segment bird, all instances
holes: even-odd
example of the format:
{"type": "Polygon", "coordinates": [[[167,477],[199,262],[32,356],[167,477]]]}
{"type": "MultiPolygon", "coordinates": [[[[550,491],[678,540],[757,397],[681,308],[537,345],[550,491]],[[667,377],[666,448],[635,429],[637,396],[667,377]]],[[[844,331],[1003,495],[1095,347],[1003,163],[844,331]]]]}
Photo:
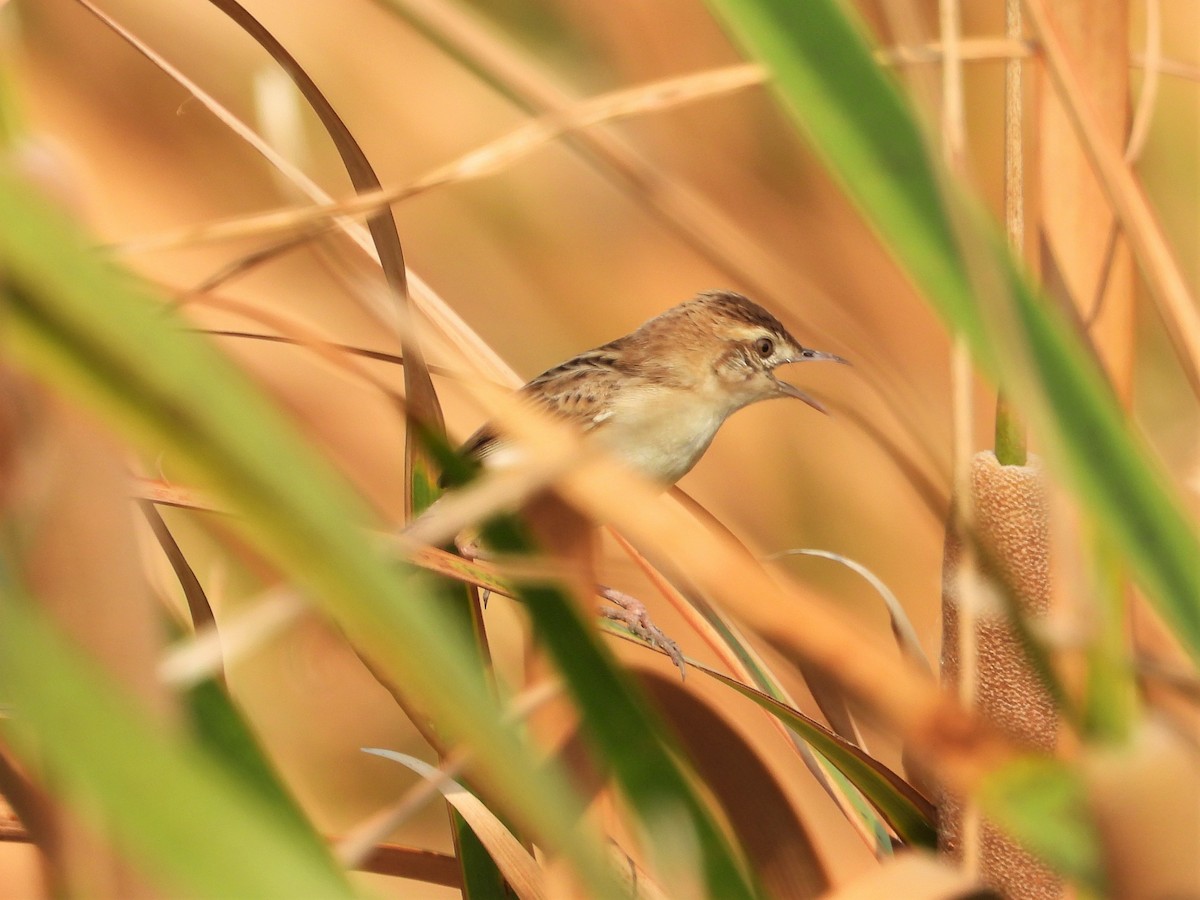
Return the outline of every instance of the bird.
{"type": "MultiPolygon", "coordinates": [[[[802,361],[823,360],[846,364],[847,360],[835,354],[803,347],[776,317],[744,295],[728,290],[704,291],[654,317],[629,334],[560,363],[529,381],[519,392],[523,400],[590,435],[616,459],[665,488],[671,486],[691,470],[707,450],[721,425],[735,412],[756,402],[783,397],[797,398],[820,412],[827,412],[820,402],[774,374],[777,367],[802,361]]],[[[459,452],[488,468],[502,466],[519,456],[519,449],[487,423],[464,442],[459,452]]]]}
{"type": "MultiPolygon", "coordinates": [[[[628,467],[667,489],[690,471],[707,450],[721,426],[732,414],[752,404],[775,398],[796,398],[824,414],[822,403],[774,374],[780,366],[817,359],[846,364],[841,356],[803,346],[774,315],[742,294],[728,290],[704,291],[647,321],[631,333],[566,360],[530,380],[518,393],[525,402],[577,428],[628,467]]],[[[529,520],[545,551],[572,562],[582,574],[575,587],[587,589],[594,549],[587,520],[548,493],[528,503],[529,520]]],[[[678,645],[651,621],[644,605],[635,598],[602,585],[598,593],[618,608],[601,608],[602,615],[620,621],[635,634],[665,651],[685,675],[686,667],[678,645]]],[[[459,453],[489,469],[502,468],[520,461],[520,447],[489,422],[464,441],[459,453]]],[[[468,541],[457,545],[464,556],[480,556],[479,544],[468,541]]]]}

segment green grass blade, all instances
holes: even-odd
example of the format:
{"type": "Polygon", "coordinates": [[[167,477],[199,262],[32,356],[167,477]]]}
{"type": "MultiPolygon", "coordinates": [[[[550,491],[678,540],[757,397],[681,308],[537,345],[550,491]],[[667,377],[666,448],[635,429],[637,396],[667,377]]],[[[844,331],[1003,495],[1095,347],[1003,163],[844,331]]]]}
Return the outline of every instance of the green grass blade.
{"type": "MultiPolygon", "coordinates": [[[[877,857],[892,853],[892,837],[872,803],[865,799],[860,789],[847,777],[845,772],[830,761],[806,738],[801,730],[793,728],[793,733],[798,736],[800,744],[811,754],[805,762],[818,769],[825,782],[823,786],[847,816],[855,816],[864,833],[869,835],[877,857]],[[834,793],[840,793],[843,799],[838,799],[834,793]]],[[[784,692],[772,672],[763,666],[759,658],[718,610],[705,603],[698,606],[699,612],[745,668],[751,680],[761,694],[789,709],[784,692]]],[[[724,681],[726,677],[692,661],[691,665],[724,681]]]]}
{"type": "Polygon", "coordinates": [[[732,688],[781,720],[842,773],[850,783],[868,799],[905,843],[915,846],[936,847],[936,833],[934,829],[934,810],[931,804],[898,775],[861,750],[785,703],[719,672],[693,662],[689,667],[701,671],[732,688]]]}
{"type": "MultiPolygon", "coordinates": [[[[777,94],[796,124],[918,286],[935,302],[966,295],[970,289],[950,224],[944,213],[936,171],[916,122],[896,85],[877,67],[859,24],[848,19],[845,5],[831,0],[795,3],[788,0],[708,0],[751,55],[766,66],[777,94]]],[[[980,321],[960,323],[975,344],[984,342],[980,321]]]]}
{"type": "Polygon", "coordinates": [[[1200,539],[1138,440],[1131,434],[1101,374],[1061,317],[1051,311],[1016,269],[1002,240],[972,207],[943,191],[943,180],[912,113],[893,81],[875,65],[863,33],[835,0],[710,0],[737,38],[770,72],[774,89],[794,121],[908,275],[952,328],[966,336],[980,365],[999,380],[1030,417],[1059,472],[1129,560],[1135,574],[1196,660],[1200,653],[1200,539]],[[962,232],[970,243],[970,265],[956,237],[962,232]],[[970,276],[982,273],[990,283],[980,292],[970,276]],[[953,219],[945,203],[955,201],[953,219]]]}
{"type": "Polygon", "coordinates": [[[95,824],[101,824],[146,872],[171,888],[167,893],[198,897],[352,897],[357,895],[330,855],[299,835],[294,823],[275,805],[196,746],[150,721],[99,669],[87,663],[20,593],[5,571],[0,571],[0,696],[14,710],[3,726],[4,739],[50,779],[59,795],[95,824]]]}
{"type": "MultiPolygon", "coordinates": [[[[725,898],[754,897],[758,890],[742,870],[726,836],[674,757],[676,749],[662,722],[574,606],[569,594],[554,585],[518,583],[514,591],[527,606],[539,641],[551,655],[582,715],[584,732],[620,786],[627,802],[639,819],[650,851],[660,851],[656,861],[669,873],[673,850],[681,844],[696,851],[696,869],[703,870],[708,896],[725,898]]],[[[514,519],[498,519],[484,528],[487,545],[499,553],[528,553],[532,545],[514,519]]]]}
{"type": "Polygon", "coordinates": [[[461,627],[431,598],[424,578],[381,557],[362,529],[370,522],[361,504],[318,456],[301,442],[280,415],[227,360],[181,324],[137,282],[98,259],[71,226],[44,206],[19,180],[0,169],[0,260],[8,295],[2,339],[23,365],[85,402],[155,454],[163,452],[235,514],[232,523],[306,589],[312,602],[328,615],[395,686],[431,716],[448,740],[476,750],[476,771],[512,815],[544,845],[566,855],[592,891],[605,896],[614,887],[600,848],[584,837],[579,804],[558,772],[547,769],[511,726],[504,726],[461,627]]]}
{"type": "MultiPolygon", "coordinates": [[[[966,337],[980,366],[995,378],[1028,418],[1053,467],[1115,549],[1125,556],[1132,572],[1193,657],[1200,661],[1200,537],[1139,438],[1133,434],[1101,372],[1066,322],[1043,301],[1021,273],[992,224],[948,185],[897,87],[874,63],[861,31],[836,0],[708,0],[746,49],[768,69],[774,89],[791,117],[902,268],[952,329],[966,337]]],[[[984,791],[979,798],[986,811],[1052,864],[1086,883],[1096,884],[1096,844],[1081,803],[1038,804],[1048,797],[1079,797],[1079,777],[1061,766],[1052,772],[1054,792],[1046,791],[1046,778],[1008,778],[1002,791],[984,791]]]]}
{"type": "Polygon", "coordinates": [[[1026,757],[1010,763],[992,774],[979,789],[979,800],[991,819],[1011,834],[1021,843],[1057,869],[1091,890],[1095,896],[1104,896],[1104,868],[1099,849],[1099,841],[1090,824],[1085,793],[1077,776],[1066,762],[1042,757],[1026,757]]]}

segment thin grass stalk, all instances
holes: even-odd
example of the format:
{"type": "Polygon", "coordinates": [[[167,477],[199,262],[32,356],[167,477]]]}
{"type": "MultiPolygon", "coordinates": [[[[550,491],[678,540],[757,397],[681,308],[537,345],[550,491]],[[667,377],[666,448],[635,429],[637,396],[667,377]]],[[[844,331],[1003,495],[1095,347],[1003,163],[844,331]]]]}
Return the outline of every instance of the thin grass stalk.
{"type": "MultiPolygon", "coordinates": [[[[698,604],[688,598],[656,569],[620,532],[610,529],[610,533],[626,554],[636,563],[653,586],[704,641],[729,672],[744,683],[755,686],[782,702],[795,706],[795,702],[737,627],[717,610],[706,603],[698,604]]],[[[818,783],[838,806],[857,833],[877,853],[879,845],[878,833],[867,825],[839,780],[839,775],[830,764],[775,716],[768,715],[768,719],[777,732],[794,748],[818,783]]],[[[684,505],[698,505],[678,489],[674,489],[684,505]]],[[[712,516],[706,511],[697,509],[697,515],[712,516]]],[[[713,518],[714,527],[720,525],[713,518]]]]}
{"type": "MultiPolygon", "coordinates": [[[[957,536],[972,533],[974,515],[971,470],[974,412],[973,398],[974,374],[966,339],[959,335],[954,338],[951,357],[951,372],[953,435],[953,514],[947,526],[947,557],[954,542],[961,544],[957,536]]],[[[964,166],[965,137],[962,74],[958,46],[961,35],[961,13],[958,0],[938,0],[939,26],[942,45],[941,69],[940,124],[941,151],[949,171],[961,177],[964,166]]],[[[970,798],[960,801],[944,798],[939,811],[939,845],[958,857],[968,877],[978,878],[980,874],[980,815],[977,802],[970,798]]],[[[960,605],[961,619],[952,619],[944,613],[944,634],[954,635],[954,641],[946,646],[957,647],[962,659],[961,674],[956,683],[959,701],[968,709],[975,707],[977,654],[974,593],[968,590],[966,603],[960,605]]],[[[964,585],[975,585],[976,561],[972,547],[959,559],[964,585]]],[[[947,668],[944,648],[943,677],[947,668]]]]}
{"type": "MultiPolygon", "coordinates": [[[[258,134],[197,84],[122,25],[86,0],[74,0],[183,88],[214,116],[314,203],[331,205],[335,200],[309,177],[277,152],[258,134]]],[[[513,386],[519,386],[521,379],[451,308],[417,273],[409,269],[407,276],[409,291],[416,307],[483,375],[513,386]]],[[[380,261],[367,228],[360,223],[341,217],[333,223],[350,240],[350,244],[378,266],[380,261]]],[[[391,332],[396,329],[389,307],[374,303],[365,310],[391,332]]],[[[379,300],[379,294],[374,291],[360,294],[369,300],[379,300]]]]}
{"type": "MultiPolygon", "coordinates": [[[[436,470],[418,436],[418,429],[426,429],[439,435],[444,433],[444,423],[440,404],[424,361],[424,354],[412,327],[400,327],[399,334],[406,362],[403,370],[408,428],[404,447],[404,505],[406,517],[410,517],[432,503],[436,493],[436,470]]],[[[334,107],[325,97],[308,73],[272,33],[235,0],[209,0],[261,45],[292,80],[329,135],[357,192],[380,190],[382,186],[369,160],[334,107]]],[[[406,266],[396,223],[390,207],[373,212],[368,218],[368,225],[394,304],[393,314],[402,324],[410,314],[406,266]]]]}
{"type": "MultiPolygon", "coordinates": [[[[1005,60],[1004,127],[1005,138],[1004,169],[1004,207],[1005,227],[1010,245],[1018,257],[1024,256],[1025,233],[1024,174],[1024,84],[1022,59],[1014,56],[1005,60]]],[[[998,392],[996,405],[994,451],[1002,464],[1025,465],[1027,458],[1027,441],[1024,427],[1016,410],[1002,393],[998,392]]],[[[1005,9],[1006,39],[1019,42],[1022,35],[1021,9],[1019,0],[1006,0],[1005,9]]]]}
{"type": "MultiPolygon", "coordinates": [[[[794,302],[795,295],[818,296],[816,290],[804,283],[804,276],[761,250],[761,243],[748,234],[703,194],[652,163],[621,138],[604,128],[564,130],[564,139],[630,199],[644,207],[687,244],[753,294],[778,309],[787,309],[803,321],[807,318],[804,307],[794,302]]],[[[445,4],[419,0],[386,0],[382,5],[391,8],[518,105],[551,121],[583,105],[526,57],[480,25],[474,16],[445,4]]],[[[921,409],[921,404],[912,402],[911,388],[895,381],[894,372],[903,367],[891,366],[889,378],[878,377],[865,368],[860,370],[867,385],[885,401],[884,410],[921,409]]],[[[930,427],[914,427],[902,416],[895,423],[910,434],[928,464],[936,470],[943,468],[939,453],[927,440],[930,427]]],[[[849,317],[838,317],[839,307],[830,301],[834,324],[833,332],[838,341],[857,345],[865,340],[856,321],[849,317]]],[[[808,324],[805,329],[819,339],[824,330],[808,324]]],[[[911,468],[903,459],[899,468],[911,468]]]]}
{"type": "MultiPolygon", "coordinates": [[[[1042,44],[1048,90],[1043,108],[1042,129],[1049,148],[1043,150],[1044,168],[1053,164],[1056,178],[1042,177],[1048,239],[1060,231],[1053,223],[1050,200],[1068,187],[1067,174],[1089,170],[1093,177],[1074,176],[1075,193],[1062,195],[1062,211],[1074,214],[1061,228],[1063,234],[1077,239],[1052,248],[1052,259],[1063,273],[1067,291],[1077,309],[1100,265],[1089,263],[1096,253],[1095,221],[1081,218],[1080,202],[1087,202],[1087,215],[1114,213],[1121,226],[1193,392],[1200,396],[1200,311],[1152,209],[1123,155],[1127,124],[1128,68],[1112,65],[1112,59],[1127,59],[1128,10],[1126,2],[1091,4],[1080,0],[1059,4],[1053,17],[1043,0],[1023,0],[1028,22],[1042,44]],[[1091,234],[1086,245],[1079,238],[1091,234]]],[[[1109,325],[1095,331],[1102,358],[1119,395],[1127,399],[1131,390],[1133,322],[1129,275],[1114,273],[1110,277],[1112,296],[1104,302],[1109,325]]]]}
{"type": "MultiPolygon", "coordinates": [[[[996,456],[973,453],[973,370],[965,339],[957,336],[953,352],[955,496],[954,515],[948,527],[943,578],[943,678],[958,689],[960,702],[1002,725],[1008,733],[1046,751],[1053,751],[1056,721],[1054,706],[1025,655],[1018,633],[1008,625],[1004,608],[987,607],[987,577],[968,535],[974,535],[1007,566],[1028,540],[1033,549],[1011,572],[990,573],[1012,583],[1023,613],[1045,610],[1048,599],[1048,563],[1045,503],[1039,505],[1040,472],[1020,468],[1019,481],[992,475],[996,456]],[[1021,727],[1031,706],[1042,713],[1028,731],[1021,727]]],[[[975,799],[946,792],[942,796],[939,811],[939,844],[944,852],[959,859],[967,875],[1000,888],[1014,897],[1031,900],[1058,897],[1062,886],[1047,868],[990,822],[985,821],[975,799]]],[[[939,0],[939,20],[942,41],[941,144],[948,172],[961,178],[965,169],[962,68],[957,49],[961,33],[959,0],[939,0]]],[[[1013,427],[1011,420],[998,418],[997,427],[1007,434],[1013,427]]],[[[1006,128],[1011,127],[1010,104],[1006,102],[1006,128]]]]}

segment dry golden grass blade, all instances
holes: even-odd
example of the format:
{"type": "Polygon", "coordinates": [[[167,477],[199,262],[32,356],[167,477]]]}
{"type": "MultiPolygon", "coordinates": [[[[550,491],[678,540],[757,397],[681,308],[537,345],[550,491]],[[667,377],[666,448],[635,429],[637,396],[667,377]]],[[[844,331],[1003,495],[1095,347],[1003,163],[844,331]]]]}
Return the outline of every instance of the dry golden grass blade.
{"type": "Polygon", "coordinates": [[[434,786],[465,820],[487,850],[515,894],[523,900],[540,900],[548,896],[542,871],[534,858],[491,811],[480,800],[442,771],[412,756],[391,751],[366,748],[365,752],[397,762],[411,769],[434,786]]]}
{"type": "MultiPolygon", "coordinates": [[[[802,667],[801,674],[819,708],[834,731],[847,740],[862,746],[862,737],[850,713],[844,696],[835,683],[831,683],[819,673],[802,667]]],[[[670,493],[685,510],[731,546],[735,547],[747,558],[768,559],[763,555],[753,553],[730,529],[708,510],[676,486],[670,493]]],[[[712,609],[708,612],[725,627],[730,628],[733,636],[738,637],[738,630],[720,610],[712,609]]],[[[763,666],[763,661],[755,655],[753,659],[754,665],[763,666]]],[[[832,795],[842,806],[843,800],[835,790],[832,795]]],[[[745,668],[740,665],[734,671],[742,672],[745,668]]],[[[698,611],[692,614],[693,619],[699,615],[698,611]]],[[[753,682],[748,671],[745,676],[753,682]]],[[[726,655],[731,647],[725,646],[726,655]]],[[[788,702],[794,704],[792,699],[788,697],[788,702]]]]}
{"type": "MultiPolygon", "coordinates": [[[[1011,38],[974,38],[957,40],[956,45],[957,58],[963,62],[985,61],[1029,57],[1035,53],[1029,42],[1011,38]]],[[[943,42],[933,41],[928,43],[897,46],[876,51],[875,58],[883,65],[902,65],[940,63],[946,51],[943,42]]]]}
{"type": "Polygon", "coordinates": [[[359,871],[410,879],[415,881],[461,889],[461,870],[456,857],[433,851],[390,844],[378,844],[355,868],[359,871]]]}
{"type": "MultiPolygon", "coordinates": [[[[331,198],[322,191],[297,167],[267,144],[257,133],[190,78],[116,20],[87,0],[74,0],[80,5],[183,88],[216,118],[236,135],[260,153],[276,170],[310,197],[328,202],[331,198]]],[[[368,247],[370,243],[364,228],[363,235],[368,247]]]]}
{"type": "Polygon", "coordinates": [[[117,252],[126,254],[193,246],[205,243],[253,237],[266,237],[298,231],[307,235],[318,233],[338,218],[376,214],[393,204],[439,187],[494,175],[562,136],[604,122],[661,111],[760,84],[763,79],[760,67],[748,63],[650,83],[604,94],[533,120],[402,187],[367,191],[340,202],[287,208],[131,239],[114,248],[117,252]]]}
{"type": "MultiPolygon", "coordinates": [[[[620,136],[605,128],[570,133],[565,143],[578,150],[583,160],[594,165],[604,178],[725,275],[731,282],[778,312],[786,310],[804,325],[802,331],[816,342],[835,350],[843,346],[870,346],[871,340],[855,317],[844,313],[841,304],[816,289],[805,274],[764,249],[763,242],[743,227],[719,205],[671,171],[658,166],[620,136]],[[808,310],[814,302],[825,305],[829,328],[816,327],[808,310]]],[[[582,102],[559,84],[546,69],[482,23],[477,15],[464,8],[434,0],[387,0],[382,5],[395,10],[486,81],[497,86],[506,97],[536,115],[561,113],[582,102]]],[[[904,380],[905,366],[881,363],[885,376],[864,365],[858,371],[871,391],[890,408],[924,411],[913,386],[904,380]]],[[[940,450],[927,439],[937,428],[931,421],[913,423],[908,417],[899,424],[936,470],[941,468],[940,450]]]]}
{"type": "Polygon", "coordinates": [[[1134,54],[1131,61],[1134,66],[1148,70],[1152,68],[1156,71],[1176,77],[1194,81],[1200,81],[1200,66],[1190,64],[1166,58],[1160,58],[1156,60],[1151,60],[1144,54],[1134,54]]]}
{"type": "MultiPolygon", "coordinates": [[[[705,640],[731,672],[743,683],[771,690],[772,695],[794,707],[797,703],[770,670],[765,661],[735,623],[719,608],[708,606],[703,612],[671,589],[678,601],[672,603],[683,617],[705,640]],[[723,638],[714,624],[718,622],[729,638],[723,638]]],[[[835,768],[781,721],[765,712],[774,728],[799,755],[809,771],[841,811],[858,835],[874,853],[880,853],[879,835],[858,810],[859,799],[848,795],[835,768]]],[[[861,748],[865,748],[865,742],[839,685],[820,672],[801,662],[795,666],[825,719],[836,734],[861,748]]],[[[686,493],[676,487],[671,490],[672,497],[692,516],[750,559],[755,555],[714,515],[686,493]]],[[[656,581],[667,580],[658,574],[656,581]]]]}
{"type": "MultiPolygon", "coordinates": [[[[405,560],[430,572],[506,596],[513,595],[512,583],[515,578],[552,577],[559,572],[552,567],[522,558],[514,560],[499,559],[486,562],[466,559],[454,553],[413,541],[410,535],[379,534],[376,538],[393,547],[399,547],[405,560]]],[[[139,478],[137,482],[137,498],[145,502],[204,512],[223,513],[217,505],[194,489],[149,478],[139,478]]],[[[650,569],[665,587],[670,587],[656,570],[650,569]]],[[[196,668],[190,664],[184,668],[192,669],[196,668]]]]}
{"type": "MultiPolygon", "coordinates": [[[[983,725],[940,691],[933,681],[868,641],[827,604],[796,588],[781,574],[768,570],[743,550],[705,528],[687,511],[660,498],[661,489],[600,454],[569,427],[486,385],[467,383],[492,410],[497,428],[520,442],[531,465],[546,465],[553,470],[561,495],[596,520],[619,528],[636,544],[649,548],[745,622],[835,679],[852,699],[890,726],[955,788],[967,792],[988,772],[1021,754],[1018,748],[983,725]],[[788,629],[784,620],[803,615],[805,629],[788,629]]],[[[440,541],[455,532],[439,527],[426,536],[440,541]]],[[[495,496],[497,503],[511,502],[511,497],[495,496]]],[[[488,511],[481,506],[473,511],[481,516],[488,511]]],[[[489,473],[481,484],[496,477],[489,473]]],[[[530,490],[539,486],[530,478],[530,490]]]]}
{"type": "MultiPolygon", "coordinates": [[[[233,0],[211,0],[212,4],[224,12],[264,47],[294,81],[322,122],[338,150],[356,189],[360,191],[381,187],[367,158],[335,111],[300,65],[258,21],[233,0]]],[[[371,216],[369,223],[376,256],[395,295],[396,306],[381,305],[373,310],[386,322],[405,315],[408,302],[407,274],[398,234],[391,212],[388,208],[371,216]]],[[[412,329],[403,329],[400,336],[404,354],[410,363],[404,367],[406,414],[435,431],[443,430],[441,409],[419,346],[412,337],[412,329]]],[[[245,139],[257,136],[158,55],[85,0],[78,1],[162,69],[182,84],[245,139]]],[[[425,454],[412,434],[405,443],[405,511],[412,511],[415,468],[427,469],[429,463],[422,461],[425,454]]],[[[294,182],[299,173],[276,154],[267,152],[268,157],[282,174],[294,182]]],[[[264,147],[265,142],[250,140],[264,147]]]]}
{"type": "Polygon", "coordinates": [[[222,512],[218,504],[199,490],[185,486],[173,484],[160,479],[154,479],[146,477],[135,478],[135,488],[134,493],[137,497],[157,504],[206,512],[222,512]]]}
{"type": "Polygon", "coordinates": [[[715,794],[768,897],[816,897],[830,886],[830,879],[806,828],[776,777],[743,736],[697,696],[688,692],[678,681],[646,672],[641,679],[653,702],[681,740],[703,783],[715,794]]]}
{"type": "Polygon", "coordinates": [[[938,0],[940,31],[942,37],[941,86],[941,123],[942,153],[951,172],[961,176],[966,137],[962,64],[960,43],[961,37],[961,10],[957,0],[938,0]]]}
{"type": "Polygon", "coordinates": [[[154,504],[150,501],[140,500],[138,505],[164,555],[167,559],[174,573],[185,598],[193,627],[198,628],[215,626],[215,618],[206,593],[194,570],[154,504]]]}
{"type": "MultiPolygon", "coordinates": [[[[364,748],[364,752],[400,762],[420,774],[423,779],[407,791],[399,801],[367,818],[337,842],[337,855],[349,868],[362,868],[377,853],[380,841],[440,794],[453,804],[479,837],[509,880],[517,879],[513,885],[521,896],[541,896],[544,889],[542,873],[536,862],[500,821],[479,800],[453,781],[470,766],[471,756],[463,751],[452,751],[442,762],[441,768],[435,768],[421,761],[392,751],[364,748]]],[[[512,720],[522,720],[559,695],[561,688],[555,680],[547,680],[530,686],[511,702],[508,715],[512,720]]]]}
{"type": "Polygon", "coordinates": [[[919,669],[933,676],[934,670],[921,644],[909,617],[898,599],[885,582],[866,566],[841,554],[819,549],[795,548],[772,554],[769,558],[773,560],[789,556],[805,556],[826,559],[837,563],[851,570],[868,582],[883,602],[897,646],[903,655],[919,669]]]}
{"type": "Polygon", "coordinates": [[[631,900],[669,900],[670,896],[616,841],[610,839],[610,855],[616,873],[631,900]]]}
{"type": "MultiPolygon", "coordinates": [[[[718,206],[668,172],[654,166],[625,141],[610,132],[599,130],[571,135],[570,143],[582,151],[584,158],[597,164],[608,179],[728,276],[777,308],[785,307],[789,292],[782,285],[795,285],[796,274],[787,271],[718,206]]],[[[429,0],[387,0],[386,4],[441,44],[453,48],[453,53],[494,84],[500,85],[505,95],[535,115],[562,113],[580,102],[523,53],[512,47],[465,9],[429,0]]]]}
{"type": "Polygon", "coordinates": [[[1134,733],[1131,740],[1123,745],[1093,748],[1083,761],[1091,802],[1101,837],[1113,896],[1124,898],[1181,898],[1200,896],[1200,861],[1195,843],[1200,832],[1200,763],[1195,749],[1161,723],[1146,721],[1134,733]]]}
{"type": "Polygon", "coordinates": [[[823,900],[879,900],[883,898],[903,898],[907,900],[963,900],[981,896],[981,886],[954,867],[927,853],[911,852],[886,862],[877,869],[823,896],[823,900]]]}
{"type": "MultiPolygon", "coordinates": [[[[694,632],[699,635],[730,673],[743,683],[771,689],[773,695],[793,707],[797,705],[740,629],[717,609],[710,607],[703,612],[687,598],[622,535],[614,529],[608,529],[618,544],[694,632]],[[772,682],[768,685],[751,670],[739,652],[747,657],[756,669],[772,682]],[[730,638],[726,640],[713,623],[714,618],[730,638]]],[[[874,851],[878,849],[877,836],[868,826],[856,808],[855,803],[840,786],[832,765],[817,754],[778,718],[762,710],[772,727],[797,754],[821,787],[839,808],[861,839],[874,851]]],[[[844,701],[829,696],[835,687],[809,680],[809,687],[823,712],[835,701],[838,709],[845,709],[844,701]]],[[[702,520],[721,529],[720,523],[684,492],[674,487],[671,495],[702,520]]],[[[863,741],[846,712],[847,721],[834,724],[839,734],[863,747],[863,741]]],[[[726,532],[731,540],[736,540],[731,533],[726,532]]]]}
{"type": "Polygon", "coordinates": [[[331,342],[324,338],[317,329],[307,325],[294,317],[261,308],[229,298],[206,296],[202,301],[205,306],[233,313],[269,328],[277,333],[276,339],[305,349],[337,370],[345,373],[375,389],[401,410],[406,409],[406,398],[377,377],[355,357],[366,355],[331,342]]]}
{"type": "Polygon", "coordinates": [[[1125,159],[1132,165],[1140,157],[1150,130],[1158,98],[1158,90],[1162,68],[1162,13],[1160,0],[1146,0],[1145,52],[1141,56],[1144,61],[1145,75],[1134,112],[1125,151],[1125,159]]]}
{"type": "MultiPolygon", "coordinates": [[[[217,119],[253,149],[294,186],[316,203],[332,204],[335,200],[311,179],[277,152],[252,129],[177,68],[113,19],[85,0],[75,0],[183,88],[217,119]]],[[[515,386],[521,383],[513,371],[417,274],[409,271],[408,278],[411,297],[417,307],[461,353],[489,377],[515,386]]],[[[334,223],[361,252],[378,264],[379,260],[367,229],[357,222],[341,219],[334,223]]],[[[393,328],[394,323],[388,309],[374,306],[367,310],[386,327],[393,328]]]]}
{"type": "MultiPolygon", "coordinates": [[[[1025,115],[1024,86],[1024,66],[1021,57],[1010,57],[1005,65],[1004,112],[1004,208],[1005,232],[1015,255],[1025,258],[1025,170],[1024,137],[1025,115]]],[[[1018,39],[1023,32],[1020,0],[1005,0],[1005,34],[1011,39],[1018,39]]]]}
{"type": "MultiPolygon", "coordinates": [[[[973,451],[975,374],[965,336],[956,333],[953,339],[951,361],[953,498],[951,515],[946,522],[946,544],[950,545],[956,534],[972,533],[975,512],[970,489],[970,462],[973,451]]],[[[957,178],[963,178],[965,166],[965,118],[961,61],[958,54],[958,43],[961,37],[961,17],[958,0],[939,0],[939,31],[943,44],[943,57],[940,72],[940,122],[941,153],[947,171],[957,178]]],[[[945,646],[952,645],[961,651],[963,676],[955,685],[959,701],[968,709],[974,709],[978,642],[972,625],[974,609],[969,606],[961,622],[945,623],[943,629],[942,683],[945,684],[945,646]]],[[[980,822],[978,806],[973,797],[965,796],[959,805],[954,806],[954,843],[963,870],[973,877],[980,872],[980,822]]],[[[950,833],[942,811],[948,805],[945,797],[938,797],[940,810],[937,819],[939,847],[947,845],[946,835],[950,833]]],[[[974,576],[976,561],[969,546],[961,561],[967,576],[974,576]]]]}
{"type": "MultiPolygon", "coordinates": [[[[436,465],[417,435],[417,426],[437,435],[445,433],[442,410],[414,330],[401,326],[399,334],[406,362],[403,369],[406,419],[410,426],[404,444],[404,510],[407,518],[430,502],[427,495],[435,491],[436,465]]],[[[280,41],[236,0],[209,0],[265,49],[291,80],[317,116],[333,143],[356,191],[360,193],[382,190],[382,186],[368,158],[339,114],[308,73],[280,41]]],[[[408,322],[409,310],[407,272],[397,226],[390,208],[385,207],[368,214],[367,224],[389,289],[391,306],[381,303],[398,323],[408,322]]]]}
{"type": "Polygon", "coordinates": [[[862,640],[862,636],[828,609],[763,571],[752,561],[702,529],[684,513],[655,502],[652,490],[642,485],[634,487],[616,467],[598,466],[569,475],[562,489],[601,519],[610,519],[639,540],[652,545],[733,612],[836,679],[851,696],[890,724],[926,757],[934,760],[947,779],[966,788],[1014,749],[994,738],[941,694],[933,683],[862,640]],[[803,615],[806,628],[784,634],[777,617],[803,615]],[[973,735],[964,743],[943,741],[952,733],[973,735]],[[848,645],[856,648],[852,655],[842,652],[848,645]]]}
{"type": "MultiPolygon", "coordinates": [[[[281,344],[298,347],[308,346],[305,342],[280,334],[272,334],[224,329],[198,329],[199,332],[210,336],[281,344]]],[[[336,351],[368,359],[399,365],[403,365],[403,357],[397,354],[379,351],[333,341],[321,340],[324,346],[336,351]]],[[[430,366],[431,373],[443,376],[454,374],[444,367],[430,366]]]]}
{"type": "Polygon", "coordinates": [[[1089,161],[1122,227],[1186,375],[1194,393],[1200,396],[1200,313],[1154,212],[1124,158],[1120,147],[1105,138],[1091,95],[1077,63],[1073,60],[1058,26],[1043,0],[1024,0],[1028,21],[1042,48],[1047,71],[1089,161]]]}
{"type": "Polygon", "coordinates": [[[164,654],[156,670],[163,683],[176,688],[189,688],[206,679],[220,676],[226,667],[250,656],[264,644],[295,624],[308,611],[308,607],[291,588],[272,589],[222,623],[219,632],[215,624],[197,628],[195,634],[178,642],[164,654]]]}
{"type": "MultiPolygon", "coordinates": [[[[1122,239],[1107,196],[1064,100],[1050,85],[1044,85],[1038,109],[1036,150],[1038,174],[1036,199],[1039,264],[1049,294],[1087,325],[1089,338],[1116,391],[1127,405],[1132,395],[1134,344],[1134,277],[1127,242],[1122,239]]],[[[1057,33],[1073,56],[1076,76],[1087,86],[1095,131],[1090,138],[1115,148],[1125,144],[1128,128],[1129,67],[1122,61],[1128,50],[1127,3],[1095,4],[1073,0],[1056,6],[1057,33]]],[[[1053,76],[1046,64],[1037,70],[1043,84],[1053,76]]]]}

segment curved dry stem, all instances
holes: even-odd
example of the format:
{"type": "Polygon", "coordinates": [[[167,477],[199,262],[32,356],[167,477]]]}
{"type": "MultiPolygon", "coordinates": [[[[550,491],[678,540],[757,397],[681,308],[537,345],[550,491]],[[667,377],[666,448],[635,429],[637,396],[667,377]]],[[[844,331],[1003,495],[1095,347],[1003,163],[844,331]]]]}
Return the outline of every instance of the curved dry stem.
{"type": "Polygon", "coordinates": [[[1121,153],[1104,139],[1083,81],[1072,59],[1044,0],[1023,0],[1027,17],[1042,46],[1044,59],[1056,93],[1063,105],[1077,136],[1139,263],[1149,291],[1194,394],[1200,397],[1200,311],[1150,205],[1135,176],[1121,153]]]}

